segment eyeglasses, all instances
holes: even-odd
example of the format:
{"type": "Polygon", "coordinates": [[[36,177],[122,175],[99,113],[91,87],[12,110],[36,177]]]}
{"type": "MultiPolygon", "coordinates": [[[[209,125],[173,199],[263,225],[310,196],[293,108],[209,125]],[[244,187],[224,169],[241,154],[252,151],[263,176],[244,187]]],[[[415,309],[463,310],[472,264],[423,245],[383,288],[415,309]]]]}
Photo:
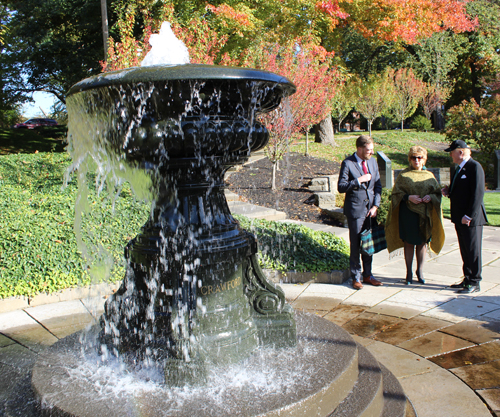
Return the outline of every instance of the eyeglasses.
{"type": "Polygon", "coordinates": [[[411,159],[414,160],[420,160],[424,158],[423,156],[412,156],[411,159]]]}

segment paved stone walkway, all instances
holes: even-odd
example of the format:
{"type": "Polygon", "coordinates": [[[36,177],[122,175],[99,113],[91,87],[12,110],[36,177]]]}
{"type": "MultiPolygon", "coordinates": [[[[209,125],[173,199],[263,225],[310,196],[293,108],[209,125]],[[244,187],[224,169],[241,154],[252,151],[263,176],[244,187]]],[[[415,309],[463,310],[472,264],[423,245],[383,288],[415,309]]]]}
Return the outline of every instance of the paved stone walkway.
{"type": "MultiPolygon", "coordinates": [[[[427,260],[425,268],[426,285],[414,284],[408,287],[399,281],[406,275],[403,256],[390,259],[385,251],[374,256],[374,274],[385,284],[381,287],[366,286],[360,291],[353,290],[348,282],[343,285],[321,284],[310,282],[304,284],[282,283],[287,299],[295,309],[317,314],[341,326],[348,331],[397,377],[403,386],[419,417],[460,416],[500,416],[500,228],[486,227],[484,231],[482,291],[471,295],[459,295],[448,286],[462,279],[461,263],[457,240],[452,223],[445,221],[446,238],[445,247],[440,255],[427,260]]],[[[70,290],[50,296],[38,296],[31,300],[20,299],[0,300],[0,410],[3,416],[3,405],[18,382],[25,378],[35,361],[38,353],[58,340],[95,322],[101,313],[106,296],[95,294],[109,294],[113,287],[103,287],[98,290],[94,289],[70,290]]],[[[309,227],[334,233],[347,239],[347,229],[307,223],[309,227]]],[[[258,208],[247,206],[243,210],[257,212],[258,208]]]]}

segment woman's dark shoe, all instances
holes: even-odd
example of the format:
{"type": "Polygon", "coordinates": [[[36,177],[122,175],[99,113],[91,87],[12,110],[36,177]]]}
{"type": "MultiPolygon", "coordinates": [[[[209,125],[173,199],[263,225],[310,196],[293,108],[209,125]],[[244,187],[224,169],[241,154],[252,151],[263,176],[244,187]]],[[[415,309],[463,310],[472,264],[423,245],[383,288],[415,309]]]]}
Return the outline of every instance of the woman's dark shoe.
{"type": "Polygon", "coordinates": [[[407,274],[406,280],[405,281],[406,285],[409,285],[413,283],[413,281],[412,274],[407,274]]]}
{"type": "Polygon", "coordinates": [[[422,274],[418,272],[416,272],[417,279],[419,283],[424,284],[425,284],[425,281],[422,274]]]}

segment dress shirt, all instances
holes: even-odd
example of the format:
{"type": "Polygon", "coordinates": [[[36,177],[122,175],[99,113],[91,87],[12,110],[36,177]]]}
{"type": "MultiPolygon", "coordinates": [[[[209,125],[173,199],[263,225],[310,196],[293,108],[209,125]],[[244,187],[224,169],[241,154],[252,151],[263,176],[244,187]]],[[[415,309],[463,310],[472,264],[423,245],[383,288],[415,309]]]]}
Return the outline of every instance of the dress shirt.
{"type": "MultiPolygon", "coordinates": [[[[364,172],[363,170],[362,163],[363,159],[361,159],[356,153],[354,154],[358,165],[360,168],[362,172],[364,172]]],[[[366,162],[366,166],[368,173],[370,172],[368,167],[367,160],[366,162]]],[[[358,184],[361,186],[359,179],[358,180],[358,184]]]]}

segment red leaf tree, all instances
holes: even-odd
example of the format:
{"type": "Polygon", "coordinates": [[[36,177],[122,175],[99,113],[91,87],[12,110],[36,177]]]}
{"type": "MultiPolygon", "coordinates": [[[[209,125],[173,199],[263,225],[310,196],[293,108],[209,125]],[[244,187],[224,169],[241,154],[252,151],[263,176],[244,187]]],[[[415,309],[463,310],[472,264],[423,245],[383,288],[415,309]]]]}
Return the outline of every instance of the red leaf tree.
{"type": "Polygon", "coordinates": [[[265,152],[273,164],[272,189],[276,189],[275,181],[278,164],[288,150],[289,140],[323,119],[331,113],[331,98],[334,94],[339,79],[336,69],[332,67],[331,62],[333,54],[305,39],[298,39],[285,46],[275,45],[263,45],[259,48],[260,54],[254,55],[254,61],[252,66],[279,74],[286,77],[296,85],[297,89],[295,94],[283,100],[279,107],[271,113],[262,116],[263,121],[270,133],[270,140],[265,152]]]}

